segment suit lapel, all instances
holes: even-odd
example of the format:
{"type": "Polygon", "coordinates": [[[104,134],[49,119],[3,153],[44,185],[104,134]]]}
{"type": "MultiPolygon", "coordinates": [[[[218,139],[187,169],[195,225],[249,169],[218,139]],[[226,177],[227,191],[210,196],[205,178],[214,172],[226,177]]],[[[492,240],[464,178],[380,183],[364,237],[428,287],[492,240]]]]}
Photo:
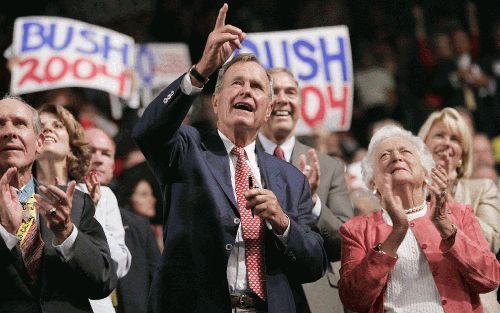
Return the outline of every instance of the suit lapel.
{"type": "Polygon", "coordinates": [[[231,176],[229,164],[229,157],[223,143],[218,134],[214,132],[210,132],[209,136],[204,140],[205,156],[209,168],[213,176],[232,205],[233,210],[239,215],[235,198],[231,182],[231,176]]]}
{"type": "Polygon", "coordinates": [[[298,141],[297,142],[297,138],[295,141],[294,147],[292,151],[291,158],[292,163],[296,168],[300,168],[299,165],[299,156],[302,154],[307,154],[308,147],[304,145],[298,141]]]}
{"type": "Polygon", "coordinates": [[[274,157],[266,153],[263,149],[256,145],[256,153],[261,176],[262,177],[263,185],[262,187],[266,189],[272,190],[281,205],[284,203],[285,193],[285,182],[282,175],[277,166],[272,166],[272,162],[274,157]]]}

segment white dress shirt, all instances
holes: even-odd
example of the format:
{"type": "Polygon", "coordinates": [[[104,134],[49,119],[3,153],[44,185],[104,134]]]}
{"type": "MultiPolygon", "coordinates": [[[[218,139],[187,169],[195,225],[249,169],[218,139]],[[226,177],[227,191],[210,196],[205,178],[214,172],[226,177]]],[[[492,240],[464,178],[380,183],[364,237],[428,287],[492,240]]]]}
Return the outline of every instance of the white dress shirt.
{"type": "MultiPolygon", "coordinates": [[[[109,187],[105,186],[100,186],[101,193],[101,197],[96,206],[94,218],[100,223],[104,231],[110,251],[111,257],[117,266],[117,277],[122,278],[127,274],[131,265],[131,255],[125,244],[125,233],[116,197],[109,187]]],[[[96,313],[115,313],[110,296],[97,300],[89,300],[93,311],[96,313]]],[[[78,182],[77,187],[80,191],[88,193],[86,185],[78,182]]]]}

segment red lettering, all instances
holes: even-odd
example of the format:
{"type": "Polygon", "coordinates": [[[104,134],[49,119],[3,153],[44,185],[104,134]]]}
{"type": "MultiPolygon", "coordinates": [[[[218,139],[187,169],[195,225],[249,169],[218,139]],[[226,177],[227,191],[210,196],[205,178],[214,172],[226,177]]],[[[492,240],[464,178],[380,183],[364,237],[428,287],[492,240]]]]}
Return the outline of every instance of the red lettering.
{"type": "Polygon", "coordinates": [[[35,74],[35,71],[39,64],[39,63],[38,59],[33,58],[29,58],[19,62],[19,66],[22,67],[26,64],[30,67],[26,73],[21,79],[18,84],[18,86],[22,86],[27,80],[33,80],[37,83],[41,83],[44,79],[40,77],[35,74]]]}
{"type": "Polygon", "coordinates": [[[75,78],[86,80],[94,78],[97,74],[97,66],[90,60],[82,58],[78,58],[74,63],[72,67],[72,72],[75,78]],[[82,71],[82,67],[84,70],[86,66],[91,70],[87,71],[82,71]],[[87,72],[86,76],[85,72],[87,72]]]}
{"type": "Polygon", "coordinates": [[[341,115],[341,126],[342,128],[346,126],[347,118],[347,103],[349,90],[347,86],[344,85],[342,88],[343,94],[340,100],[338,100],[334,97],[333,90],[332,86],[331,85],[327,87],[327,90],[330,103],[331,108],[340,108],[342,112],[341,115]]]}
{"type": "Polygon", "coordinates": [[[107,64],[96,64],[93,60],[86,58],[79,58],[74,61],[67,60],[59,56],[52,56],[45,62],[41,63],[39,59],[35,58],[28,58],[21,61],[18,64],[21,69],[24,65],[29,68],[22,76],[17,84],[18,88],[26,84],[35,82],[37,84],[48,82],[56,85],[60,80],[73,78],[87,81],[105,77],[116,80],[118,84],[118,94],[123,97],[126,93],[126,88],[131,88],[133,83],[133,73],[127,69],[117,74],[112,74],[108,72],[107,64]],[[43,66],[45,64],[43,71],[38,75],[36,73],[38,68],[43,66]]]}
{"type": "Polygon", "coordinates": [[[45,79],[49,82],[53,82],[62,78],[68,71],[68,64],[66,60],[60,57],[56,56],[50,58],[46,64],[45,69],[45,79]],[[58,73],[54,75],[50,72],[52,72],[54,68],[55,67],[51,65],[58,61],[62,66],[58,73]]]}
{"type": "Polygon", "coordinates": [[[322,94],[320,90],[313,86],[307,86],[301,89],[302,98],[301,115],[303,120],[307,125],[311,127],[320,122],[324,119],[326,108],[325,102],[322,94]],[[318,98],[318,108],[316,112],[313,116],[309,116],[306,109],[307,107],[307,103],[308,95],[318,98]]]}

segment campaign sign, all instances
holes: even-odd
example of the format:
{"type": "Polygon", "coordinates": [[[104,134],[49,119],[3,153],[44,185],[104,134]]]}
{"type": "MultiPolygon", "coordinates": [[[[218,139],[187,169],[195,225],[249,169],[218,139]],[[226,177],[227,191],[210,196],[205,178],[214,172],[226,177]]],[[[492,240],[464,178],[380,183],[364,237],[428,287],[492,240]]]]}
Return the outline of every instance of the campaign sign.
{"type": "Polygon", "coordinates": [[[142,102],[147,104],[151,102],[154,98],[164,87],[168,85],[188,70],[191,64],[189,49],[188,45],[184,43],[145,43],[136,45],[136,60],[135,65],[138,81],[138,87],[140,91],[142,102]]]}
{"type": "Polygon", "coordinates": [[[321,126],[332,131],[342,131],[349,130],[351,122],[353,91],[353,76],[351,51],[348,28],[344,26],[325,27],[287,31],[256,33],[249,33],[242,43],[243,48],[235,53],[247,52],[254,53],[260,61],[266,68],[277,67],[286,67],[295,75],[301,88],[302,103],[300,110],[300,118],[297,125],[297,135],[306,135],[311,133],[312,127],[321,126]]]}
{"type": "Polygon", "coordinates": [[[14,27],[13,56],[17,59],[12,69],[11,94],[21,94],[63,87],[84,87],[102,90],[123,98],[131,97],[132,77],[131,69],[134,64],[134,42],[132,38],[109,29],[66,18],[43,16],[31,16],[16,19],[14,27]]]}

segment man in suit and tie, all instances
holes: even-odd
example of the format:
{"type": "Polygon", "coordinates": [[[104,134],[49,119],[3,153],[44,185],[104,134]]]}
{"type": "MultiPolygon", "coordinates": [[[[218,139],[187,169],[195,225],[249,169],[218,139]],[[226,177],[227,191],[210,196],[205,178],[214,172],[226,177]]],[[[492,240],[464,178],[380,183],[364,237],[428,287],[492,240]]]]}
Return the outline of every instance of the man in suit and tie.
{"type": "Polygon", "coordinates": [[[165,248],[153,281],[149,312],[296,312],[290,284],[310,282],[320,278],[326,268],[326,255],[321,237],[310,229],[312,202],[306,177],[294,167],[267,154],[255,146],[257,131],[271,114],[272,82],[253,54],[238,55],[228,62],[223,64],[246,36],[241,30],[225,23],[227,3],[219,11],[214,30],[209,36],[201,60],[163,91],[147,108],[135,129],[133,135],[157,177],[163,190],[165,248]],[[207,77],[223,65],[219,73],[211,104],[217,117],[217,130],[208,133],[181,124],[194,99],[207,81],[207,77]]]}
{"type": "Polygon", "coordinates": [[[94,206],[89,196],[75,190],[76,182],[71,182],[64,191],[54,185],[38,185],[32,175],[32,168],[36,155],[40,150],[43,140],[40,121],[37,112],[21,99],[14,97],[6,97],[0,101],[0,288],[0,312],[19,313],[44,312],[51,313],[67,312],[71,313],[92,312],[88,299],[98,299],[109,295],[116,285],[116,269],[112,261],[104,233],[100,225],[94,218],[94,206]]]}
{"type": "Polygon", "coordinates": [[[284,68],[274,68],[267,70],[273,80],[274,95],[272,112],[270,117],[261,129],[258,138],[257,144],[262,146],[266,152],[293,164],[298,168],[308,177],[314,206],[313,213],[315,220],[315,229],[322,235],[326,252],[331,263],[325,276],[321,279],[313,283],[303,285],[304,291],[299,285],[295,289],[297,304],[300,312],[324,313],[329,312],[342,312],[342,307],[338,293],[338,274],[340,255],[340,241],[339,230],[341,225],[353,216],[353,210],[348,193],[344,173],[345,166],[342,161],[316,151],[312,148],[297,141],[295,135],[296,127],[299,116],[301,100],[300,89],[297,81],[291,72],[284,68]]]}
{"type": "MultiPolygon", "coordinates": [[[[124,230],[125,228],[125,242],[132,256],[132,262],[129,270],[126,276],[118,280],[116,299],[116,311],[120,313],[145,313],[147,309],[148,296],[154,271],[160,256],[160,252],[148,219],[135,214],[129,210],[124,209],[120,209],[124,230]]],[[[90,169],[96,171],[99,183],[103,185],[108,185],[113,178],[113,173],[115,166],[115,159],[116,145],[112,138],[102,130],[97,128],[85,129],[85,137],[88,142],[92,153],[90,169]]]]}

